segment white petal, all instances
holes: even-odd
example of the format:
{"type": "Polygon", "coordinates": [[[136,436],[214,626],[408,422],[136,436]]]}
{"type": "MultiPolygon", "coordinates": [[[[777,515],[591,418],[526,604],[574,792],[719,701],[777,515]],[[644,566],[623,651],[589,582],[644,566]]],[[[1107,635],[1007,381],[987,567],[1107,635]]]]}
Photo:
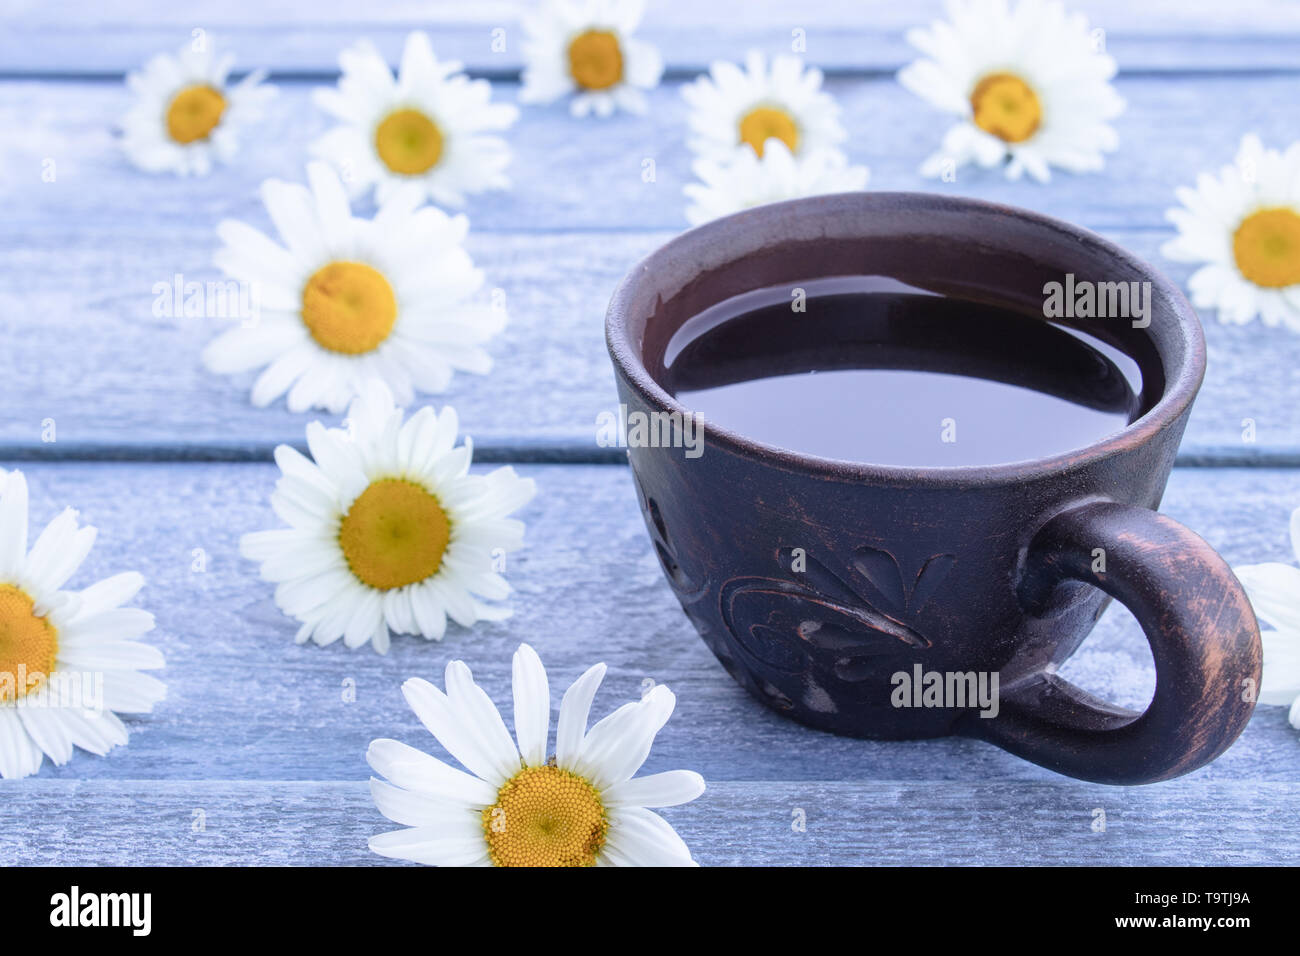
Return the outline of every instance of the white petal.
{"type": "Polygon", "coordinates": [[[305,341],[277,357],[255,380],[250,396],[252,403],[257,407],[265,407],[289,390],[301,375],[309,373],[320,354],[320,349],[313,344],[305,341]]]}
{"type": "Polygon", "coordinates": [[[115,713],[150,713],[155,705],[166,698],[166,688],[162,681],[151,675],[134,671],[105,671],[104,675],[103,707],[115,713]]]}
{"type": "Polygon", "coordinates": [[[73,621],[65,625],[59,641],[80,645],[108,641],[129,641],[137,638],[154,628],[154,616],[149,612],[136,607],[112,608],[91,616],[84,615],[82,605],[78,605],[78,613],[73,621]]]}
{"type": "Polygon", "coordinates": [[[71,758],[74,746],[70,728],[55,708],[33,707],[15,708],[24,728],[30,736],[32,741],[46,754],[56,766],[64,765],[71,758]]]}
{"type": "Polygon", "coordinates": [[[705,791],[705,782],[702,776],[694,771],[677,770],[633,778],[614,785],[601,794],[602,802],[608,807],[640,806],[648,808],[674,806],[693,801],[705,791]]]}
{"type": "Polygon", "coordinates": [[[130,600],[138,593],[145,583],[143,576],[137,572],[123,572],[90,585],[79,593],[79,606],[74,622],[96,615],[104,611],[116,608],[130,600]]]}
{"type": "Polygon", "coordinates": [[[667,721],[675,705],[675,697],[666,686],[657,685],[639,701],[625,705],[597,723],[586,736],[575,769],[602,790],[631,778],[648,757],[655,736],[667,721]]]}
{"type": "Polygon", "coordinates": [[[23,725],[14,707],[0,707],[0,778],[9,779],[16,779],[28,776],[39,771],[43,759],[43,752],[32,739],[23,725]]]}
{"type": "Polygon", "coordinates": [[[322,162],[312,162],[307,165],[308,177],[315,203],[315,209],[321,225],[322,235],[331,253],[340,255],[346,252],[353,236],[351,209],[348,197],[338,176],[331,167],[322,162]]]}
{"type": "Polygon", "coordinates": [[[513,658],[513,690],[516,734],[521,757],[527,766],[542,766],[546,761],[546,750],[549,733],[550,701],[548,680],[542,662],[533,648],[526,643],[520,645],[513,658]]]}
{"type": "Polygon", "coordinates": [[[512,768],[503,765],[497,754],[484,747],[471,727],[465,726],[468,719],[455,711],[447,695],[427,681],[419,678],[407,679],[402,688],[404,696],[421,722],[448,752],[473,774],[486,781],[496,790],[519,769],[517,754],[512,768]]]}
{"type": "Polygon", "coordinates": [[[201,360],[208,370],[218,374],[237,374],[265,366],[295,348],[308,342],[308,333],[303,325],[267,321],[250,328],[237,327],[228,330],[208,343],[201,355],[201,360]]]}
{"type": "Polygon", "coordinates": [[[423,794],[403,789],[372,777],[370,781],[371,794],[378,810],[388,819],[403,826],[424,827],[434,827],[446,835],[458,833],[469,836],[481,833],[481,811],[436,800],[423,794]]]}
{"type": "Polygon", "coordinates": [[[480,826],[477,834],[462,833],[448,834],[442,827],[419,827],[389,832],[372,837],[369,842],[370,849],[380,855],[434,866],[464,866],[475,865],[487,858],[487,845],[480,826]]]}
{"type": "Polygon", "coordinates": [[[268,180],[263,183],[260,191],[265,207],[279,234],[294,255],[305,261],[322,261],[329,255],[320,235],[320,224],[316,214],[312,195],[307,188],[298,184],[274,180],[268,180]]]}
{"type": "Polygon", "coordinates": [[[58,653],[59,665],[91,671],[127,670],[145,670],[165,667],[165,659],[158,649],[150,645],[134,641],[87,641],[68,646],[60,646],[58,653]]]}
{"type": "Polygon", "coordinates": [[[606,665],[602,662],[592,666],[567,689],[563,697],[558,720],[556,750],[557,764],[563,768],[570,768],[575,764],[581,753],[592,701],[606,672],[606,665]]]}
{"type": "Polygon", "coordinates": [[[442,801],[480,809],[492,805],[497,798],[497,789],[478,778],[450,766],[434,757],[408,745],[389,739],[377,739],[370,744],[366,756],[370,767],[398,787],[419,792],[442,801]]]}
{"type": "Polygon", "coordinates": [[[63,724],[63,731],[69,735],[76,746],[100,756],[107,754],[113,747],[127,744],[128,735],[125,727],[115,715],[107,711],[95,713],[76,708],[60,708],[50,711],[63,724]]]}
{"type": "Polygon", "coordinates": [[[636,866],[694,866],[689,849],[669,824],[651,810],[635,807],[626,807],[609,811],[610,826],[606,844],[636,866]]]}
{"type": "Polygon", "coordinates": [[[92,527],[77,528],[77,511],[67,508],[50,522],[39,536],[28,555],[22,578],[38,592],[47,593],[60,589],[83,562],[94,543],[97,531],[92,527]]]}
{"type": "Polygon", "coordinates": [[[1234,572],[1245,589],[1258,617],[1274,627],[1300,631],[1300,568],[1274,562],[1235,567],[1234,572]]]}
{"type": "Polygon", "coordinates": [[[1266,630],[1261,633],[1263,657],[1261,684],[1259,690],[1259,703],[1267,705],[1287,706],[1300,692],[1300,631],[1284,630],[1266,630]]]}
{"type": "Polygon", "coordinates": [[[448,702],[462,718],[462,726],[474,736],[485,753],[490,754],[498,771],[508,777],[517,772],[520,766],[520,755],[499,711],[486,692],[473,681],[470,669],[463,661],[452,661],[447,666],[445,673],[448,702]]]}

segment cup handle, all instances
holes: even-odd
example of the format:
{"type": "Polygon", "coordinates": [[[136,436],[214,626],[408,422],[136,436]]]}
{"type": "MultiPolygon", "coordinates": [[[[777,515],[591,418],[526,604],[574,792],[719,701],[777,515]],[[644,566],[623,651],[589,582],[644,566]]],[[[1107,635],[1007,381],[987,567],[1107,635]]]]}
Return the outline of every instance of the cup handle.
{"type": "Polygon", "coordinates": [[[966,731],[1035,763],[1078,778],[1108,784],[1141,784],[1165,780],[1195,770],[1223,753],[1244,729],[1253,711],[1261,673],[1261,647],[1257,621],[1243,589],[1227,565],[1204,540],[1175,521],[1152,510],[1106,501],[1095,501],[1070,508],[1047,521],[1030,544],[1017,591],[1028,613],[1042,614],[1055,587],[1067,579],[1091,584],[1124,603],[1142,627],[1151,647],[1156,671],[1156,692],[1145,712],[1138,713],[1103,702],[1046,669],[1003,690],[996,718],[970,720],[966,731]],[[1104,551],[1104,572],[1094,572],[1098,547],[1104,551]]]}

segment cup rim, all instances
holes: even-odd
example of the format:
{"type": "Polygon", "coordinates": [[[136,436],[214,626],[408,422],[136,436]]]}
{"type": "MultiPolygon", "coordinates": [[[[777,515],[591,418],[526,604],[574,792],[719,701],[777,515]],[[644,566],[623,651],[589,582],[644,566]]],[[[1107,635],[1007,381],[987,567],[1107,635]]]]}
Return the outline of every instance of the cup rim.
{"type": "Polygon", "coordinates": [[[1170,350],[1152,335],[1164,372],[1164,391],[1149,411],[1117,432],[1085,446],[1040,458],[989,465],[922,466],[882,465],[823,457],[766,444],[705,420],[704,440],[744,457],[756,457],[771,465],[843,481],[942,486],[1003,484],[1087,466],[1144,445],[1181,417],[1194,399],[1204,376],[1206,363],[1204,334],[1198,317],[1178,287],[1147,262],[1086,228],[1030,210],[974,198],[905,191],[865,191],[814,196],[772,203],[735,213],[684,231],[637,262],[614,289],[606,314],[606,345],[616,370],[648,406],[688,416],[691,412],[655,381],[645,366],[639,342],[632,340],[630,307],[638,292],[664,274],[680,277],[737,235],[773,234],[794,216],[841,213],[846,206],[859,211],[904,206],[919,210],[960,211],[1013,218],[1094,247],[1152,283],[1153,303],[1158,291],[1178,321],[1164,334],[1181,347],[1177,368],[1167,365],[1170,350]]]}

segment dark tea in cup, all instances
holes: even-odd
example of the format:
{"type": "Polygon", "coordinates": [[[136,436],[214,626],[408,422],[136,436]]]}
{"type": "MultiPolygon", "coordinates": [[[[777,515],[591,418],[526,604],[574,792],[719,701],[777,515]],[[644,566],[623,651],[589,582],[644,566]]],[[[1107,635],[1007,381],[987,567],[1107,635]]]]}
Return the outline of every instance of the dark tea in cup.
{"type": "Polygon", "coordinates": [[[823,458],[901,466],[991,465],[1030,460],[1086,446],[1118,432],[1144,413],[1141,368],[1122,351],[1086,333],[1010,309],[912,288],[883,276],[823,280],[792,288],[780,287],[743,294],[687,320],[667,345],[661,385],[703,421],[775,447],[823,458]]]}

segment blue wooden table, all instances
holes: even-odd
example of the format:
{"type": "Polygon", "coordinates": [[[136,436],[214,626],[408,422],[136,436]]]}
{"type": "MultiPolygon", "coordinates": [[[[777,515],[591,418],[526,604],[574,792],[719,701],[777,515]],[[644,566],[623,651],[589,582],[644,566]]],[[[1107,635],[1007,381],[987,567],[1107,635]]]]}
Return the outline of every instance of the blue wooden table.
{"type": "MultiPolygon", "coordinates": [[[[522,639],[537,647],[557,685],[603,658],[611,667],[596,710],[636,698],[646,677],[673,687],[680,702],[645,769],[695,768],[709,781],[705,796],[666,814],[702,863],[1288,863],[1300,849],[1300,743],[1280,708],[1260,708],[1241,740],[1216,763],[1171,783],[1129,790],[1071,781],[972,740],[877,743],[820,735],[785,721],[746,696],[704,648],[662,580],[642,526],[627,470],[596,445],[596,416],[617,404],[601,329],[605,302],[617,279],[637,258],[685,227],[681,186],[690,178],[680,86],[716,58],[739,59],[751,45],[778,52],[798,28],[844,111],[851,160],[871,166],[873,188],[945,190],[1029,207],[1093,228],[1185,281],[1191,269],[1160,259],[1174,188],[1229,161],[1246,131],[1279,148],[1300,137],[1300,7],[1285,0],[1079,2],[1121,65],[1121,146],[1100,176],[1059,176],[1047,187],[965,170],[953,184],[921,180],[915,171],[946,125],[892,79],[911,56],[901,35],[939,13],[939,3],[651,2],[644,33],[665,52],[669,70],[647,116],[576,122],[563,107],[526,109],[511,133],[514,189],[471,201],[470,253],[507,300],[512,324],[491,346],[497,366],[489,378],[461,376],[448,396],[484,460],[514,461],[541,489],[527,511],[527,547],[511,565],[515,618],[449,634],[441,645],[399,637],[388,655],[293,645],[295,627],[236,548],[240,533],[272,526],[273,445],[301,442],[309,416],[249,406],[248,383],[205,373],[198,352],[217,331],[213,320],[154,317],[154,283],[214,279],[215,222],[229,216],[268,227],[255,187],[266,177],[302,179],[306,144],[327,127],[309,92],[335,80],[337,51],[366,35],[394,62],[407,30],[428,29],[436,51],[495,81],[497,98],[514,101],[520,63],[515,3],[398,1],[359,5],[335,0],[3,2],[0,68],[0,464],[26,470],[37,523],[73,504],[101,535],[75,586],[133,567],[150,582],[138,602],[156,612],[169,696],[152,715],[128,719],[132,742],[101,759],[79,752],[68,765],[0,785],[0,864],[387,863],[367,850],[366,837],[389,828],[367,795],[366,743],[385,735],[440,753],[401,699],[406,676],[439,678],[448,659],[464,658],[497,701],[509,701],[510,654],[522,639]],[[111,131],[130,99],[121,79],[154,52],[174,49],[198,26],[238,52],[241,68],[268,67],[281,94],[235,164],[198,181],[146,176],[125,163],[111,131]],[[506,51],[490,49],[493,28],[506,28],[506,51]],[[655,159],[655,181],[642,179],[643,159],[655,159]]],[[[1236,564],[1291,559],[1285,520],[1300,499],[1300,336],[1278,329],[1221,326],[1205,315],[1210,368],[1163,506],[1236,564]]],[[[1149,650],[1127,611],[1112,607],[1063,674],[1104,698],[1141,708],[1154,690],[1149,650]]]]}

